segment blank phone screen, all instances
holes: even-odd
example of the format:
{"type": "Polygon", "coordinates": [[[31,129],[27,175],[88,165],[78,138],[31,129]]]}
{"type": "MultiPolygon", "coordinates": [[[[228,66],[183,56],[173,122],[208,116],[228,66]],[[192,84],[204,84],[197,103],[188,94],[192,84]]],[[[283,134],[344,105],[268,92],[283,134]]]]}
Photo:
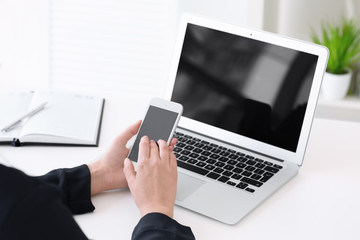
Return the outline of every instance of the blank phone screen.
{"type": "Polygon", "coordinates": [[[168,140],[179,113],[167,110],[153,106],[150,106],[141,126],[140,130],[137,136],[131,151],[129,155],[129,159],[137,162],[138,156],[139,147],[139,143],[142,137],[146,135],[151,140],[157,141],[161,139],[165,141],[168,140]]]}

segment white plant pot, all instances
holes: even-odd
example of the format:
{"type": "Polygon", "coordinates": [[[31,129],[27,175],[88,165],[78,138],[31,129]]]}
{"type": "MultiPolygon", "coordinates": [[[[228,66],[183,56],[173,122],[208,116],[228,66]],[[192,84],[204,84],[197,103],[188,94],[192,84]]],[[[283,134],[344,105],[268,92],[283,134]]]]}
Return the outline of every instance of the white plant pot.
{"type": "Polygon", "coordinates": [[[346,95],[348,91],[350,85],[352,73],[352,71],[347,72],[349,73],[341,74],[333,74],[326,72],[325,72],[322,84],[322,88],[321,89],[323,98],[327,100],[339,100],[343,99],[346,95]]]}

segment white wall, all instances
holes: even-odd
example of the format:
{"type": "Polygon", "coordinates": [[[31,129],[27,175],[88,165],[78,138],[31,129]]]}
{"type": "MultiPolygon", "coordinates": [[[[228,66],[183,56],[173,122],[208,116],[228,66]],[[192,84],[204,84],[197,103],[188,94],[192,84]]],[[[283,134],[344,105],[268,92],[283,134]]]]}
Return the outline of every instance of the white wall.
{"type": "Polygon", "coordinates": [[[48,20],[47,14],[48,6],[48,0],[0,0],[0,90],[7,88],[29,88],[34,89],[46,87],[48,78],[48,20]]]}
{"type": "MultiPolygon", "coordinates": [[[[312,27],[318,30],[322,21],[337,19],[344,15],[351,13],[360,21],[360,0],[168,0],[177,5],[176,15],[177,19],[183,12],[191,12],[238,25],[262,29],[310,41],[310,31],[312,27]],[[354,4],[353,11],[346,10],[349,2],[354,4]]],[[[49,84],[49,20],[49,0],[0,0],[0,90],[6,88],[46,88],[49,84]]],[[[171,55],[171,46],[168,55],[164,62],[170,61],[171,55]]],[[[172,30],[173,38],[175,38],[176,32],[172,30]]],[[[177,27],[175,21],[173,29],[177,27]]],[[[161,76],[166,76],[165,72],[161,76]]],[[[164,65],[165,71],[167,67],[164,65]]]]}
{"type": "Polygon", "coordinates": [[[338,22],[343,17],[349,17],[353,16],[358,22],[360,19],[360,0],[271,0],[269,1],[265,1],[264,16],[264,28],[265,30],[296,38],[308,41],[311,40],[311,32],[313,28],[315,32],[319,32],[322,21],[338,22]]]}
{"type": "MultiPolygon", "coordinates": [[[[61,54],[61,49],[49,45],[49,39],[52,44],[58,44],[51,39],[57,34],[64,33],[63,29],[59,32],[52,32],[56,26],[56,31],[63,27],[59,22],[48,22],[61,19],[61,16],[50,16],[48,12],[66,14],[66,9],[57,9],[54,3],[74,4],[75,8],[79,4],[86,4],[86,1],[36,0],[0,0],[0,88],[18,88],[33,89],[49,87],[49,79],[53,80],[54,86],[61,88],[71,85],[76,85],[75,80],[83,75],[86,82],[86,74],[82,73],[76,75],[61,66],[66,62],[61,62],[55,54],[61,54]]],[[[174,19],[172,23],[164,21],[165,29],[159,34],[168,35],[167,39],[163,38],[164,44],[158,55],[154,54],[154,60],[152,73],[157,72],[151,76],[155,78],[166,78],[168,68],[172,53],[172,46],[175,41],[179,17],[182,12],[189,12],[239,25],[244,25],[258,28],[262,28],[262,10],[263,0],[169,0],[167,4],[168,9],[163,9],[163,13],[169,17],[174,14],[174,19]],[[155,62],[162,58],[157,67],[155,62]]],[[[107,90],[113,90],[125,86],[120,81],[122,76],[124,81],[130,82],[136,78],[137,73],[133,71],[133,75],[122,75],[118,73],[117,80],[113,80],[115,88],[110,87],[112,83],[106,82],[107,90]]],[[[157,15],[161,14],[149,4],[142,2],[149,7],[147,12],[138,12],[133,14],[152,14],[157,15]]],[[[142,4],[141,0],[123,0],[115,4],[131,5],[142,4]]],[[[141,42],[140,51],[146,49],[145,42],[141,42]]],[[[94,84],[94,90],[98,90],[103,84],[94,84]]],[[[63,34],[67,41],[73,41],[69,35],[63,34]]],[[[80,81],[77,87],[84,85],[80,81]]],[[[102,1],[91,1],[90,4],[102,1]]],[[[139,56],[134,53],[134,57],[139,56]]],[[[135,32],[142,29],[138,28],[135,32]]]]}

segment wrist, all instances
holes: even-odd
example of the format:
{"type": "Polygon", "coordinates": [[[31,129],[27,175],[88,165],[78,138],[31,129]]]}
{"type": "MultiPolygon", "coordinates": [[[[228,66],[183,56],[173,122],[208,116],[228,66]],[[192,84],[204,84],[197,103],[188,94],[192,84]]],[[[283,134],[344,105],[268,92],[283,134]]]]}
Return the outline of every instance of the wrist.
{"type": "Polygon", "coordinates": [[[151,213],[161,213],[171,218],[173,218],[174,212],[174,208],[172,207],[168,207],[161,205],[156,205],[158,204],[144,207],[143,206],[140,210],[141,217],[143,217],[148,214],[151,213]]]}
{"type": "Polygon", "coordinates": [[[95,195],[105,190],[105,184],[104,180],[105,178],[105,174],[101,161],[98,160],[98,161],[88,164],[89,172],[90,170],[91,182],[91,195],[95,195]]]}

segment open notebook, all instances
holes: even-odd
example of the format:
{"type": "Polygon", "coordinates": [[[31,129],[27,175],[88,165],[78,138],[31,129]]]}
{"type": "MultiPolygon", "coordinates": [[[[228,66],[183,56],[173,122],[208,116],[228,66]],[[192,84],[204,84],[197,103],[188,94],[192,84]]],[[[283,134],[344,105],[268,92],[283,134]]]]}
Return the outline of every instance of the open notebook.
{"type": "Polygon", "coordinates": [[[17,127],[5,132],[0,132],[0,143],[11,143],[16,146],[26,144],[51,144],[82,145],[97,146],[99,138],[102,115],[104,103],[104,99],[100,97],[89,96],[70,93],[52,92],[9,92],[0,94],[0,129],[12,122],[44,102],[47,102],[44,108],[36,114],[21,122],[17,127]]]}

